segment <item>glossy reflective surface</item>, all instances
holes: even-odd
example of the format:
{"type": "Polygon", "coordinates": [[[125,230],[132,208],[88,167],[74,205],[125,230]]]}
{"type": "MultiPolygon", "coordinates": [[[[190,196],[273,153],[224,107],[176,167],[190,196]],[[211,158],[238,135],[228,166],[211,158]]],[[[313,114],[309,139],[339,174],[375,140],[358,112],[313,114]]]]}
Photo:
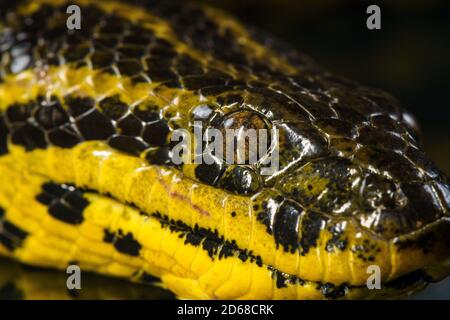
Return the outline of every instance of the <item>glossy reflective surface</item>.
{"type": "Polygon", "coordinates": [[[96,300],[123,299],[174,299],[174,296],[168,291],[152,285],[145,285],[133,284],[123,280],[105,277],[89,273],[82,273],[81,280],[81,290],[68,290],[66,284],[67,276],[63,271],[59,271],[36,268],[22,265],[16,262],[2,258],[0,261],[0,300],[9,300],[59,300],[92,299],[96,300]]]}

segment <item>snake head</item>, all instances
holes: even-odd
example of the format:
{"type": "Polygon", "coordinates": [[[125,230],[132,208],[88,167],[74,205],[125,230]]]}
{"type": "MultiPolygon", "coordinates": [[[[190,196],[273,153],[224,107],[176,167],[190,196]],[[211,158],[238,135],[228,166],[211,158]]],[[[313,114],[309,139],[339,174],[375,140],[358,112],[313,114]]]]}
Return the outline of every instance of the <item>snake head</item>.
{"type": "Polygon", "coordinates": [[[321,247],[327,252],[344,252],[348,249],[366,264],[375,263],[383,250],[372,243],[381,243],[392,251],[392,259],[383,264],[386,268],[398,268],[392,273],[397,275],[419,269],[448,257],[450,226],[449,214],[450,202],[450,189],[447,178],[422,151],[418,126],[412,115],[403,109],[395,98],[381,91],[358,86],[328,75],[318,76],[314,79],[316,88],[327,88],[294,92],[269,88],[254,90],[248,89],[243,100],[243,105],[278,132],[279,167],[270,175],[257,174],[261,168],[256,165],[251,168],[261,185],[252,193],[256,217],[273,237],[278,247],[289,253],[299,252],[306,256],[313,250],[321,247]],[[418,258],[407,261],[407,254],[417,253],[418,258]]]}

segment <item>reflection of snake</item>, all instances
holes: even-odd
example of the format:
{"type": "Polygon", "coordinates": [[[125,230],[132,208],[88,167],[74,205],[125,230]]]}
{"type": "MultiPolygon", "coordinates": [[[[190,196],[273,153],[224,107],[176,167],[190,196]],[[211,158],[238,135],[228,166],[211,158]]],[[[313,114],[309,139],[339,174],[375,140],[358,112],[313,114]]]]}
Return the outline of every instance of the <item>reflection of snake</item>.
{"type": "Polygon", "coordinates": [[[168,291],[156,286],[149,286],[132,284],[118,279],[112,279],[97,275],[87,273],[82,275],[82,281],[81,290],[68,290],[66,285],[67,277],[65,273],[25,266],[19,264],[10,260],[0,259],[0,299],[37,299],[41,300],[46,299],[56,299],[60,300],[73,299],[173,299],[173,296],[168,291]]]}
{"type": "Polygon", "coordinates": [[[133,0],[126,4],[109,1],[80,1],[82,30],[66,30],[67,2],[52,0],[1,2],[0,127],[0,204],[1,210],[0,253],[33,265],[64,268],[73,262],[88,270],[145,282],[155,276],[181,298],[351,298],[401,295],[421,288],[431,279],[436,280],[449,274],[445,264],[450,252],[449,223],[450,192],[447,179],[420,151],[416,123],[390,95],[326,73],[308,59],[245,27],[216,10],[170,1],[143,1],[133,0]],[[177,127],[193,131],[193,120],[218,129],[279,129],[279,170],[269,176],[261,175],[261,165],[232,165],[215,158],[214,164],[185,164],[181,166],[171,163],[170,136],[177,127]],[[383,290],[369,290],[366,286],[368,266],[379,266],[383,290]]]}

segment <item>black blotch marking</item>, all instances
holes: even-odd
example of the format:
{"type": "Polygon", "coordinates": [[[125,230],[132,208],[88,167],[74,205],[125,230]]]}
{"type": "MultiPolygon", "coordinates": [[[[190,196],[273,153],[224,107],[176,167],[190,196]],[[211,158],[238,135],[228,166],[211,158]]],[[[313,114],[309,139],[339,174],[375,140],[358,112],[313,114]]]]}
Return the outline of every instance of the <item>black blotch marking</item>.
{"type": "Polygon", "coordinates": [[[107,72],[112,69],[107,67],[111,67],[115,60],[115,57],[113,52],[96,51],[98,52],[94,52],[91,56],[91,60],[93,67],[99,69],[103,68],[107,68],[107,72]]]}
{"type": "Polygon", "coordinates": [[[3,230],[13,237],[21,241],[25,240],[26,236],[27,238],[28,233],[20,228],[13,224],[8,221],[4,221],[3,224],[3,230]]]}
{"type": "Polygon", "coordinates": [[[0,235],[0,241],[8,250],[13,251],[18,248],[22,246],[23,242],[26,238],[28,236],[28,232],[15,225],[8,221],[4,220],[0,222],[2,225],[0,235]]]}
{"type": "Polygon", "coordinates": [[[31,151],[35,149],[44,149],[47,145],[45,138],[44,133],[41,129],[30,123],[27,123],[11,128],[11,140],[14,144],[24,146],[27,151],[31,151]]]}
{"type": "Polygon", "coordinates": [[[65,57],[68,62],[77,62],[76,66],[79,67],[84,66],[86,62],[81,60],[89,53],[90,50],[88,46],[84,45],[78,45],[74,44],[70,51],[65,54],[65,57]]]}
{"type": "Polygon", "coordinates": [[[146,124],[146,125],[143,131],[142,136],[143,139],[152,146],[163,146],[167,144],[167,139],[169,132],[170,134],[170,129],[167,123],[167,121],[163,120],[159,120],[146,124]]]}
{"type": "Polygon", "coordinates": [[[375,256],[382,250],[368,239],[364,239],[361,243],[354,245],[351,249],[355,256],[365,262],[369,261],[372,262],[375,260],[375,256]]]}
{"type": "Polygon", "coordinates": [[[277,246],[282,244],[284,251],[294,253],[298,249],[299,245],[299,222],[303,209],[293,201],[285,200],[278,209],[278,211],[275,215],[273,225],[273,231],[275,239],[277,246]]]}
{"type": "Polygon", "coordinates": [[[215,185],[219,179],[222,175],[224,171],[223,165],[220,163],[214,162],[216,163],[210,164],[202,163],[196,166],[195,171],[195,175],[198,180],[209,185],[215,185]]]}
{"type": "Polygon", "coordinates": [[[63,203],[59,201],[58,201],[51,204],[48,210],[49,214],[53,217],[59,220],[70,224],[77,225],[81,224],[82,223],[84,218],[82,212],[75,210],[63,203]]]}
{"type": "Polygon", "coordinates": [[[276,272],[274,272],[275,278],[276,276],[276,285],[278,289],[287,287],[286,281],[285,277],[282,276],[282,272],[278,271],[276,272]]]}
{"type": "Polygon", "coordinates": [[[42,192],[35,197],[37,201],[47,206],[49,214],[56,219],[74,225],[79,225],[84,221],[83,212],[85,208],[89,205],[89,201],[83,197],[83,192],[87,191],[67,184],[57,184],[50,182],[42,184],[42,192]]]}
{"type": "Polygon", "coordinates": [[[141,134],[143,127],[143,122],[138,118],[134,114],[130,113],[120,120],[118,121],[117,126],[119,132],[124,135],[134,136],[138,136],[141,134]]]}
{"type": "Polygon", "coordinates": [[[69,116],[63,108],[58,100],[54,97],[49,101],[45,101],[45,103],[41,103],[39,107],[34,111],[33,115],[35,120],[40,126],[46,130],[48,130],[64,124],[69,122],[69,116]]]}
{"type": "Polygon", "coordinates": [[[8,151],[7,147],[8,133],[8,129],[4,120],[4,116],[0,116],[0,156],[7,153],[8,151]]]}
{"type": "Polygon", "coordinates": [[[121,101],[119,95],[115,95],[110,97],[105,98],[99,102],[99,107],[103,114],[104,114],[110,118],[116,120],[120,118],[126,113],[128,109],[128,105],[121,101]]]}
{"type": "Polygon", "coordinates": [[[262,201],[259,210],[260,211],[256,213],[257,220],[266,226],[266,232],[270,235],[274,234],[273,233],[273,227],[272,223],[273,217],[278,209],[280,205],[284,200],[284,198],[279,196],[275,197],[271,197],[272,202],[275,204],[271,207],[269,207],[269,202],[266,200],[262,201]]]}
{"type": "Polygon", "coordinates": [[[100,112],[99,110],[93,110],[87,114],[83,115],[77,122],[78,129],[82,135],[86,140],[106,140],[115,133],[115,128],[111,120],[100,112]]]}
{"type": "Polygon", "coordinates": [[[108,243],[112,243],[117,251],[124,254],[132,256],[138,256],[142,246],[138,241],[134,239],[133,235],[130,231],[126,234],[120,229],[116,232],[112,232],[106,229],[104,231],[104,236],[103,241],[108,243]]]}
{"type": "Polygon", "coordinates": [[[231,241],[225,240],[223,236],[219,235],[217,230],[212,231],[212,230],[200,227],[196,224],[193,228],[189,226],[180,220],[176,221],[170,218],[166,215],[157,212],[150,215],[161,221],[161,226],[169,228],[173,232],[179,233],[180,238],[185,236],[185,244],[189,244],[195,246],[201,246],[202,249],[207,252],[209,256],[213,261],[216,256],[219,260],[221,259],[234,256],[236,254],[239,259],[244,262],[248,260],[253,263],[254,262],[261,268],[263,264],[261,257],[253,254],[253,252],[246,249],[239,248],[234,240],[231,241]]]}
{"type": "Polygon", "coordinates": [[[52,130],[48,132],[47,136],[49,141],[54,145],[64,148],[71,148],[81,142],[82,139],[75,131],[70,124],[61,128],[57,128],[52,130]]]}
{"type": "Polygon", "coordinates": [[[141,63],[137,60],[119,60],[116,65],[119,70],[120,74],[126,76],[132,76],[138,74],[143,71],[143,67],[141,63]]]}
{"type": "MultiPolygon", "coordinates": [[[[166,65],[162,64],[157,65],[154,63],[150,63],[149,65],[149,69],[145,72],[151,80],[153,82],[168,82],[172,80],[176,80],[178,76],[172,71],[170,65],[166,65]]],[[[149,60],[147,60],[147,63],[149,63],[149,60]]]]}
{"type": "Polygon", "coordinates": [[[129,45],[129,46],[121,44],[117,49],[118,52],[124,56],[129,57],[134,57],[138,59],[146,54],[146,46],[144,45],[129,45]]]}
{"type": "Polygon", "coordinates": [[[301,235],[300,240],[301,254],[306,255],[309,251],[311,247],[317,247],[317,241],[320,235],[321,230],[324,228],[327,219],[319,213],[313,211],[309,211],[304,214],[301,223],[301,235]]]}
{"type": "Polygon", "coordinates": [[[95,106],[95,102],[92,98],[86,97],[66,96],[64,100],[66,105],[68,106],[70,114],[74,117],[77,117],[88,112],[88,111],[93,109],[95,106]]]}
{"type": "Polygon", "coordinates": [[[2,233],[0,233],[0,243],[5,246],[8,250],[13,251],[15,250],[16,246],[13,240],[4,234],[2,233]]]}
{"type": "Polygon", "coordinates": [[[297,284],[298,285],[302,286],[306,284],[306,281],[298,277],[293,275],[287,274],[278,270],[271,266],[266,267],[272,274],[272,278],[276,280],[276,285],[278,289],[285,288],[290,284],[293,285],[297,284]]]}
{"type": "Polygon", "coordinates": [[[49,194],[50,195],[56,198],[60,198],[61,197],[66,193],[68,188],[67,189],[66,185],[62,185],[51,182],[47,182],[42,185],[42,190],[49,194]]]}
{"type": "Polygon", "coordinates": [[[118,135],[114,135],[108,140],[108,144],[113,148],[127,153],[132,155],[139,156],[141,152],[149,148],[149,145],[140,139],[132,136],[118,135]]]}
{"type": "Polygon", "coordinates": [[[336,248],[342,251],[346,249],[348,243],[348,239],[346,237],[342,237],[344,232],[339,224],[338,224],[328,227],[328,231],[332,234],[332,236],[327,242],[325,248],[327,252],[333,252],[336,248]]]}
{"type": "Polygon", "coordinates": [[[104,230],[104,234],[103,241],[107,243],[113,243],[115,238],[115,234],[114,233],[109,231],[110,230],[104,230]]]}
{"type": "Polygon", "coordinates": [[[146,123],[161,120],[161,117],[157,106],[151,106],[138,106],[133,110],[133,114],[141,120],[146,123]]]}
{"type": "Polygon", "coordinates": [[[69,116],[72,112],[71,107],[75,108],[75,114],[84,112],[83,98],[78,99],[69,96],[65,99],[68,104],[68,112],[64,109],[57,97],[53,96],[47,100],[40,96],[34,100],[26,104],[16,104],[9,106],[5,114],[4,120],[9,132],[12,143],[24,146],[27,151],[31,151],[35,149],[44,149],[50,144],[65,148],[69,148],[79,143],[82,139],[76,129],[69,116]],[[83,109],[80,112],[79,108],[83,109]]]}
{"type": "Polygon", "coordinates": [[[63,199],[73,208],[81,212],[89,205],[89,201],[85,198],[83,197],[83,193],[79,190],[75,190],[65,195],[63,199]]]}
{"type": "Polygon", "coordinates": [[[36,106],[39,105],[42,100],[42,97],[38,97],[36,101],[20,104],[13,104],[7,108],[5,115],[5,118],[9,124],[18,123],[24,123],[30,118],[33,111],[36,106]]]}

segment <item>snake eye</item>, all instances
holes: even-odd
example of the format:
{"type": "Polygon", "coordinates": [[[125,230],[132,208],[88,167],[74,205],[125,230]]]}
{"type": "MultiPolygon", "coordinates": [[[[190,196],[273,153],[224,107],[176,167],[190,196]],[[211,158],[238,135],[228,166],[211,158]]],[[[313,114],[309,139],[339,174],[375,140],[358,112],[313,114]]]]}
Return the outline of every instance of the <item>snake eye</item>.
{"type": "Polygon", "coordinates": [[[392,181],[381,177],[377,175],[368,175],[364,180],[361,192],[364,207],[367,211],[371,211],[379,209],[394,209],[397,207],[401,207],[403,202],[401,194],[392,181]]]}
{"type": "Polygon", "coordinates": [[[260,160],[258,157],[264,156],[269,148],[271,140],[270,131],[270,127],[267,120],[261,115],[255,112],[246,110],[234,112],[224,117],[219,127],[222,133],[224,140],[224,156],[227,163],[240,163],[253,164],[260,160]]]}

